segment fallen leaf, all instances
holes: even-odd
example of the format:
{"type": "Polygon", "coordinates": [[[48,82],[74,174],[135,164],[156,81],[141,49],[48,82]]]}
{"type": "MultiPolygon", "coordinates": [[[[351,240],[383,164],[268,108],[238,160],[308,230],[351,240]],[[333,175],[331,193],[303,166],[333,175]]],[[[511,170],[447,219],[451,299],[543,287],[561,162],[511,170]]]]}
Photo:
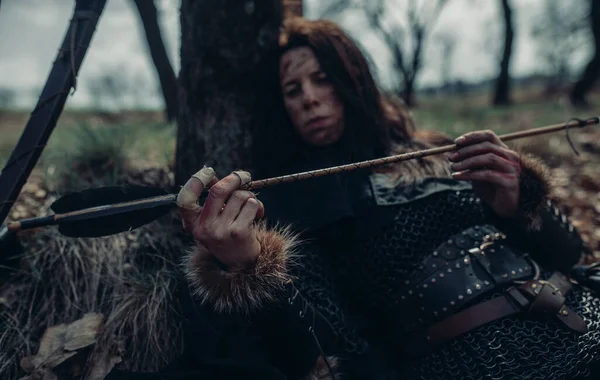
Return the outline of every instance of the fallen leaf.
{"type": "Polygon", "coordinates": [[[122,358],[119,356],[113,355],[109,355],[105,353],[94,355],[93,363],[86,380],[102,380],[111,372],[115,365],[121,362],[122,358]]]}
{"type": "MultiPolygon", "coordinates": [[[[88,313],[80,319],[69,324],[61,324],[47,328],[41,339],[37,355],[30,356],[22,358],[20,362],[22,368],[33,376],[42,375],[41,380],[52,379],[55,375],[53,371],[56,367],[64,363],[71,358],[78,354],[79,350],[83,349],[92,345],[96,342],[96,338],[101,331],[104,318],[102,314],[88,313]]],[[[33,380],[39,377],[32,377],[33,380]]]]}

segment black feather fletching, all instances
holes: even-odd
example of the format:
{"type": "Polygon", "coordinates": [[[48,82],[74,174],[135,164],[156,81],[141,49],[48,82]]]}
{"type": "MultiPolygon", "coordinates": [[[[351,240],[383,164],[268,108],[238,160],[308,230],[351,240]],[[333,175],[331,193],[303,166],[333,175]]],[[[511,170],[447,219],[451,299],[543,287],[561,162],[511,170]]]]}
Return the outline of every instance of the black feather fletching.
{"type": "Polygon", "coordinates": [[[65,236],[76,237],[93,237],[106,236],[138,228],[166,214],[175,204],[175,196],[164,189],[153,187],[129,185],[125,186],[111,186],[85,190],[63,196],[52,204],[50,208],[57,214],[63,214],[103,206],[108,206],[95,211],[66,216],[59,220],[59,232],[65,236]],[[143,204],[114,207],[109,205],[140,200],[147,198],[170,195],[164,199],[143,204]]]}

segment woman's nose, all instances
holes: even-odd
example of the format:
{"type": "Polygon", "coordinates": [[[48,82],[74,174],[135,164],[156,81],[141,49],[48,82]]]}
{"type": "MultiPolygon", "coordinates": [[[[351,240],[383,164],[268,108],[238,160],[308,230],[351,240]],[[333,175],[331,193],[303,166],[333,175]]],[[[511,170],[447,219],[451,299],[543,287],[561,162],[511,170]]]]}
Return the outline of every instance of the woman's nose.
{"type": "Polygon", "coordinates": [[[304,86],[303,97],[303,102],[305,107],[308,107],[317,103],[318,101],[316,90],[313,86],[309,85],[304,86]]]}

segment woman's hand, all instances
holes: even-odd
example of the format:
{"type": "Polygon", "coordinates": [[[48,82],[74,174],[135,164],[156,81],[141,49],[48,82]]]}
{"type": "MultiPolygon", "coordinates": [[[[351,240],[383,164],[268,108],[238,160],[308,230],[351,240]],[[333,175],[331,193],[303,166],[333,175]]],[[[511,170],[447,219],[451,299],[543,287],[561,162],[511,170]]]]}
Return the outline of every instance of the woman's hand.
{"type": "Polygon", "coordinates": [[[511,218],[517,215],[519,204],[519,179],[521,171],[520,156],[504,144],[493,131],[485,130],[468,133],[455,139],[457,150],[449,156],[449,160],[455,163],[451,164],[452,175],[455,179],[472,181],[474,192],[479,197],[500,216],[506,218],[511,218]]]}
{"type": "Polygon", "coordinates": [[[241,184],[241,177],[235,174],[231,174],[221,180],[217,179],[210,168],[204,168],[210,171],[211,177],[201,174],[191,178],[182,189],[182,193],[190,191],[197,200],[205,187],[210,189],[209,194],[203,207],[194,206],[190,207],[179,207],[184,229],[193,233],[194,238],[208,250],[212,255],[229,269],[243,267],[256,260],[261,250],[260,244],[256,238],[253,225],[255,218],[264,216],[264,206],[258,201],[253,193],[248,191],[238,190],[241,184]]]}

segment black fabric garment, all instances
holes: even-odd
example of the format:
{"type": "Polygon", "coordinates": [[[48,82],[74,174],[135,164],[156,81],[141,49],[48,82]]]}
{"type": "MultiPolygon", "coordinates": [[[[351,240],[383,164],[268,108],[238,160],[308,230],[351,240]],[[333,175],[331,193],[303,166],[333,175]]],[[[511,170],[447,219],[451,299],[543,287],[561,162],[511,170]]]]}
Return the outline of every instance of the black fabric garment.
{"type": "MultiPolygon", "coordinates": [[[[371,205],[363,190],[367,186],[370,173],[368,169],[356,170],[267,187],[257,191],[258,197],[265,205],[267,220],[276,223],[293,225],[298,231],[317,230],[340,220],[354,217],[368,209],[371,205]]],[[[341,142],[325,148],[307,147],[288,165],[285,172],[259,172],[254,174],[255,178],[263,178],[298,173],[337,166],[348,163],[354,162],[352,157],[345,149],[341,142]]]]}
{"type": "Polygon", "coordinates": [[[137,373],[118,370],[114,370],[105,377],[105,380],[201,380],[216,379],[239,380],[255,379],[274,380],[284,380],[287,378],[274,368],[270,370],[254,365],[248,365],[244,366],[229,360],[224,360],[220,362],[202,362],[196,363],[194,367],[184,367],[178,363],[172,367],[156,373],[137,373]]]}
{"type": "MultiPolygon", "coordinates": [[[[193,298],[187,284],[181,282],[179,292],[180,302],[184,319],[183,331],[185,342],[184,354],[164,369],[155,373],[144,373],[114,370],[107,376],[105,380],[162,380],[247,379],[286,380],[290,378],[269,361],[268,351],[263,348],[263,341],[264,337],[258,334],[252,327],[249,319],[240,315],[218,315],[211,310],[210,306],[201,306],[193,298]]],[[[278,329],[285,330],[290,334],[294,331],[289,325],[281,324],[278,329]]],[[[316,357],[316,353],[307,355],[316,357]]]]}

